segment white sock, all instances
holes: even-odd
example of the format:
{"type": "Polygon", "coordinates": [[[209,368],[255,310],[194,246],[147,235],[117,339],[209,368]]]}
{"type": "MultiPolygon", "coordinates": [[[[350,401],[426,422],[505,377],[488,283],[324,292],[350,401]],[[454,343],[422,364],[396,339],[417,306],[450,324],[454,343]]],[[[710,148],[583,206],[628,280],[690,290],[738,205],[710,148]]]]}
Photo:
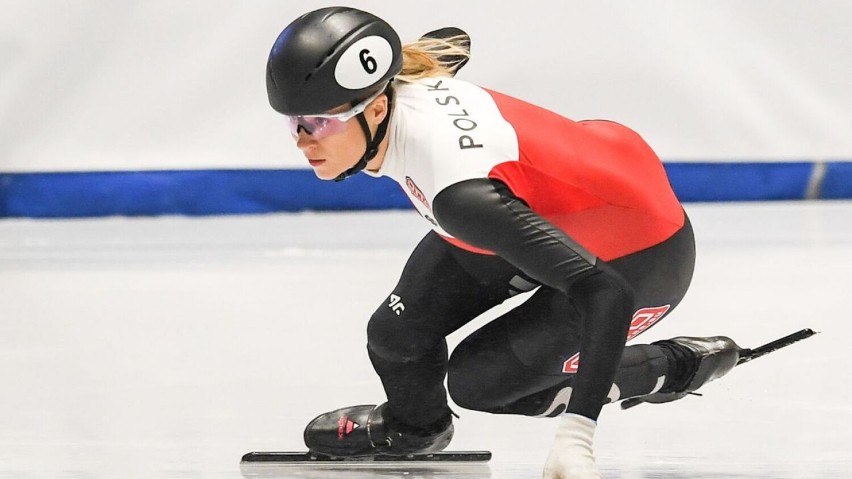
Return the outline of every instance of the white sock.
{"type": "Polygon", "coordinates": [[[576,414],[564,414],[557,429],[554,442],[546,463],[544,471],[544,479],[600,479],[601,476],[596,464],[593,448],[594,433],[597,423],[592,419],[576,414]]]}

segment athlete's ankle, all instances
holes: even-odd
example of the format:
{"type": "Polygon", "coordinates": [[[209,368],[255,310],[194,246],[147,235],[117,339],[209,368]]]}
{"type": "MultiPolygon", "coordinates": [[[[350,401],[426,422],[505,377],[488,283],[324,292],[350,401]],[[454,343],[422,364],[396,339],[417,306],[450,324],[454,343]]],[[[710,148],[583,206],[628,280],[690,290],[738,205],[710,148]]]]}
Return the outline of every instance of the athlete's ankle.
{"type": "Polygon", "coordinates": [[[447,407],[444,414],[440,416],[437,420],[426,423],[412,424],[401,419],[395,416],[391,409],[386,405],[381,412],[383,421],[387,425],[388,429],[396,431],[401,433],[422,436],[430,436],[445,431],[452,423],[453,412],[447,407]]]}
{"type": "Polygon", "coordinates": [[[695,354],[688,348],[675,342],[668,340],[665,340],[652,343],[660,348],[668,361],[668,371],[664,383],[659,392],[666,393],[681,391],[686,387],[694,374],[695,367],[698,359],[695,354]]]}

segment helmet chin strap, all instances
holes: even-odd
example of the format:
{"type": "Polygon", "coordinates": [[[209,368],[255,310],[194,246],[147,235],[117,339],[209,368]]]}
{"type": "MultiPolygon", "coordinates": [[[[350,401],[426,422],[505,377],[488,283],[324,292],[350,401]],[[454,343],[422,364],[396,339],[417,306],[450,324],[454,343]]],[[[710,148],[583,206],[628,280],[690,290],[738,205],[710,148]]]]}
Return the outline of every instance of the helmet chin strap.
{"type": "Polygon", "coordinates": [[[375,137],[372,137],[369,125],[363,112],[358,114],[357,118],[365,135],[367,142],[366,151],[358,162],[352,167],[342,173],[333,180],[337,182],[342,181],[349,177],[354,175],[364,169],[367,165],[377,154],[381,143],[386,135],[391,116],[390,112],[393,99],[393,90],[389,83],[385,90],[388,100],[388,113],[378,127],[376,133],[375,137]]]}

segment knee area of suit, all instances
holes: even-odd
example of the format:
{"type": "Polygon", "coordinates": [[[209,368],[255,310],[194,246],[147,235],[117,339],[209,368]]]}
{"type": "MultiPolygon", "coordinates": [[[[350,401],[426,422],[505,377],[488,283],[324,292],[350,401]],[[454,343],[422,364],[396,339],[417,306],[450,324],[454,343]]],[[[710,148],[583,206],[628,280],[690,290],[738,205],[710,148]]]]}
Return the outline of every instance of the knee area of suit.
{"type": "Polygon", "coordinates": [[[375,313],[368,324],[367,330],[368,348],[372,354],[382,359],[393,362],[403,362],[414,361],[433,351],[438,344],[443,340],[442,336],[414,328],[394,315],[383,313],[375,313]]]}
{"type": "Polygon", "coordinates": [[[499,382],[499,378],[484,377],[482,368],[476,366],[477,362],[474,358],[457,349],[450,357],[447,378],[447,391],[454,403],[465,409],[487,412],[500,405],[494,403],[495,395],[490,392],[491,386],[495,380],[499,382]]]}

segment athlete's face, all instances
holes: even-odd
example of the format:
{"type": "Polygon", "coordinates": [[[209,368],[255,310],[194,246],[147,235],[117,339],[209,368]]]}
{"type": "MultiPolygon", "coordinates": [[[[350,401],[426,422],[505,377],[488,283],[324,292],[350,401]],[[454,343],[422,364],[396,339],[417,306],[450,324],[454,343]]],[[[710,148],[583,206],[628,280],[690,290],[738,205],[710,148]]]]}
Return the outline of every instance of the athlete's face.
{"type": "MultiPolygon", "coordinates": [[[[323,125],[319,123],[307,124],[303,127],[294,126],[291,130],[297,143],[297,147],[302,151],[317,176],[324,180],[331,180],[355,165],[365,152],[367,140],[357,118],[353,116],[341,121],[336,118],[331,119],[331,123],[323,125]],[[319,129],[313,129],[313,134],[307,132],[314,126],[319,126],[319,129]]],[[[373,135],[381,122],[387,114],[387,97],[383,94],[369,102],[363,112],[373,135]]],[[[330,115],[343,114],[352,110],[352,106],[344,105],[326,113],[330,115]]],[[[345,118],[350,115],[341,115],[345,118]]]]}

